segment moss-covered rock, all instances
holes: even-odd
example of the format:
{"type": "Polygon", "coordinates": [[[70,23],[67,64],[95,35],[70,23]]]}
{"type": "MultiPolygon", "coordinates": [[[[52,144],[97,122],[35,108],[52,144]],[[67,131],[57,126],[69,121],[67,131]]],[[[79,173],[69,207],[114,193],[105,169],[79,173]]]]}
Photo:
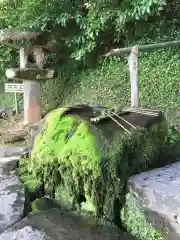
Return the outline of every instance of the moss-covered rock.
{"type": "MultiPolygon", "coordinates": [[[[138,113],[121,113],[121,117],[132,124],[137,129],[135,129],[122,120],[116,119],[127,131],[126,131],[115,122],[108,118],[97,123],[93,123],[89,120],[100,113],[92,107],[84,106],[67,109],[63,108],[53,111],[48,115],[39,135],[35,139],[34,146],[31,159],[25,160],[20,166],[21,180],[25,179],[27,175],[36,180],[44,183],[46,193],[55,198],[63,201],[72,208],[82,208],[93,212],[96,216],[101,217],[104,215],[118,224],[120,221],[120,210],[124,202],[126,182],[130,175],[149,169],[157,165],[157,160],[163,148],[167,132],[167,125],[165,119],[161,113],[157,116],[137,114],[138,113]]],[[[28,181],[23,181],[28,185],[28,181]]]]}
{"type": "Polygon", "coordinates": [[[20,162],[20,168],[18,170],[19,175],[21,180],[27,188],[29,193],[32,193],[41,185],[42,181],[41,183],[40,179],[32,177],[31,173],[31,169],[30,171],[29,166],[31,165],[27,164],[31,161],[28,157],[28,159],[22,159],[20,162]]]}
{"type": "Polygon", "coordinates": [[[147,220],[144,214],[140,204],[136,198],[131,194],[127,194],[126,199],[125,205],[123,207],[121,213],[121,217],[124,227],[134,236],[141,240],[164,240],[165,238],[163,235],[163,233],[159,232],[155,229],[153,227],[147,220]]]}
{"type": "Polygon", "coordinates": [[[56,200],[45,197],[37,199],[32,203],[32,212],[40,212],[46,210],[55,209],[53,208],[61,209],[61,207],[56,200]]]}

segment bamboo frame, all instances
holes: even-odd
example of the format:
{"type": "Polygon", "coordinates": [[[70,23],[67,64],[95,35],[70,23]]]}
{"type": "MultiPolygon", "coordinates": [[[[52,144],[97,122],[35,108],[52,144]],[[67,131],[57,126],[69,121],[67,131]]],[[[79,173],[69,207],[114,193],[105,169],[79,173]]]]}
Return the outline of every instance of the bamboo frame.
{"type": "Polygon", "coordinates": [[[134,129],[136,129],[136,126],[135,126],[129,122],[124,119],[123,117],[119,116],[120,114],[129,113],[137,113],[139,114],[152,116],[157,117],[159,115],[160,111],[156,110],[146,109],[135,108],[132,108],[128,109],[124,109],[119,113],[118,114],[112,111],[111,112],[110,114],[105,111],[104,113],[105,115],[93,118],[90,119],[91,122],[98,123],[103,120],[109,118],[113,121],[120,127],[126,131],[127,133],[131,134],[131,132],[120,123],[114,118],[113,119],[113,115],[114,115],[122,121],[123,121],[134,129]]]}

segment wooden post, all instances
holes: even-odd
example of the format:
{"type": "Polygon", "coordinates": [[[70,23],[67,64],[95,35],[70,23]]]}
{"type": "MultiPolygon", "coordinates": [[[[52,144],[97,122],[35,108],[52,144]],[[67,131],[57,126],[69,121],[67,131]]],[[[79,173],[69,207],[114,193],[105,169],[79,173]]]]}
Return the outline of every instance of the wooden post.
{"type": "MultiPolygon", "coordinates": [[[[40,102],[40,83],[35,81],[25,80],[23,80],[24,88],[24,124],[32,123],[40,120],[41,119],[40,102]]],[[[28,55],[27,50],[26,48],[21,48],[20,51],[20,68],[26,68],[28,55]]]]}
{"type": "Polygon", "coordinates": [[[138,48],[137,46],[133,46],[130,55],[128,57],[128,62],[130,74],[131,92],[131,107],[134,108],[138,108],[139,102],[139,91],[138,74],[139,70],[138,61],[138,48]]]}
{"type": "Polygon", "coordinates": [[[18,108],[17,97],[17,93],[15,91],[14,95],[15,105],[15,109],[17,115],[18,113],[18,108]]]}

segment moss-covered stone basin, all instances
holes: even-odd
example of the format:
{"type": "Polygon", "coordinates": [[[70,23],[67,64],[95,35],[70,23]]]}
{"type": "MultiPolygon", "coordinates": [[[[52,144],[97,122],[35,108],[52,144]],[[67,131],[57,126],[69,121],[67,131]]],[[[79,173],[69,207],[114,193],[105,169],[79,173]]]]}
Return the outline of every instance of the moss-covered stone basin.
{"type": "Polygon", "coordinates": [[[81,209],[89,211],[98,217],[106,216],[117,224],[120,222],[120,212],[125,200],[125,196],[127,179],[132,175],[146,170],[152,168],[157,165],[157,160],[163,148],[167,133],[167,123],[162,113],[154,114],[142,114],[131,112],[124,112],[118,113],[119,118],[114,116],[115,122],[110,118],[106,118],[101,121],[95,123],[91,121],[91,117],[97,117],[100,113],[91,107],[87,106],[64,108],[57,109],[51,112],[46,117],[42,129],[35,139],[31,158],[21,161],[19,171],[22,180],[29,189],[38,182],[44,183],[46,195],[49,195],[72,209],[81,209]]]}

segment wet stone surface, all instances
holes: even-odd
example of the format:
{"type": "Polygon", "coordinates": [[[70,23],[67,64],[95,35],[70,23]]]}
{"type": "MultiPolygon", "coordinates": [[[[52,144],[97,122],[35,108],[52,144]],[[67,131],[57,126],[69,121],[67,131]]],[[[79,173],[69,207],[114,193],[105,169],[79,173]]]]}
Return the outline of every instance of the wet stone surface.
{"type": "Polygon", "coordinates": [[[10,157],[1,157],[0,160],[0,174],[3,173],[7,173],[16,169],[18,165],[19,159],[20,161],[21,156],[12,156],[10,157]]]}
{"type": "Polygon", "coordinates": [[[10,147],[10,146],[8,147],[0,146],[0,158],[3,157],[10,157],[21,156],[28,152],[30,150],[26,147],[10,147]]]}
{"type": "Polygon", "coordinates": [[[126,234],[121,232],[121,233],[116,230],[110,230],[106,228],[103,229],[94,225],[82,218],[74,215],[69,212],[65,212],[55,209],[45,211],[32,214],[27,217],[16,224],[12,227],[8,229],[2,234],[0,236],[0,240],[47,240],[51,239],[56,240],[81,240],[79,239],[86,240],[132,240],[135,238],[130,237],[126,234]]]}
{"type": "Polygon", "coordinates": [[[10,149],[9,148],[6,152],[4,148],[0,148],[0,202],[0,233],[1,233],[6,229],[12,225],[17,222],[23,217],[24,205],[25,198],[24,195],[24,186],[20,182],[16,174],[15,170],[17,166],[17,164],[20,158],[20,152],[19,154],[17,150],[16,152],[16,156],[12,156],[8,157],[6,153],[10,153],[10,149]]]}
{"type": "Polygon", "coordinates": [[[23,215],[24,205],[24,189],[22,185],[16,175],[14,171],[9,172],[4,174],[0,174],[0,233],[1,233],[7,228],[21,219],[23,215]]]}
{"type": "Polygon", "coordinates": [[[141,203],[144,209],[144,211],[148,219],[152,224],[155,227],[164,231],[167,235],[167,239],[180,239],[180,225],[178,222],[178,217],[180,214],[180,162],[171,164],[161,168],[139,174],[131,177],[129,180],[128,186],[130,191],[141,203]]]}

